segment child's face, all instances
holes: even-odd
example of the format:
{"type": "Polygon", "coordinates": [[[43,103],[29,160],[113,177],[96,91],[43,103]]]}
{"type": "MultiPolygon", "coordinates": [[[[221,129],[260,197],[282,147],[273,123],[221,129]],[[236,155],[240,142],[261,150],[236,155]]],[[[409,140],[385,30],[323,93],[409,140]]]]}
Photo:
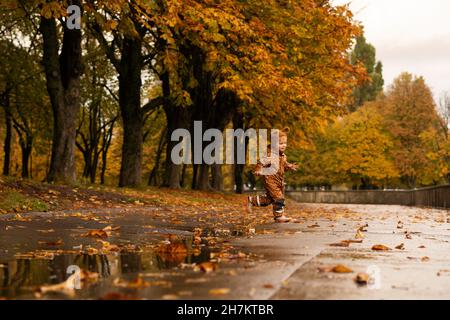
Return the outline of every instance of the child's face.
{"type": "Polygon", "coordinates": [[[286,150],[287,146],[287,137],[283,136],[284,137],[280,137],[279,142],[279,150],[280,152],[284,152],[286,150]]]}

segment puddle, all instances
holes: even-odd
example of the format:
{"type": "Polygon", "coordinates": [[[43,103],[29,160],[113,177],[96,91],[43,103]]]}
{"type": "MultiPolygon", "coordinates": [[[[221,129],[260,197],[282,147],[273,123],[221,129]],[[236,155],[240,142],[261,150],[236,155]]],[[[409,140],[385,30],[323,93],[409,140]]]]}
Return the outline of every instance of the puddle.
{"type": "Polygon", "coordinates": [[[186,239],[183,244],[188,250],[182,253],[168,254],[158,252],[150,248],[144,248],[140,250],[115,252],[104,254],[95,254],[68,252],[53,250],[44,250],[36,253],[46,253],[47,257],[43,254],[39,257],[16,258],[8,261],[0,261],[0,296],[8,298],[15,298],[24,295],[31,295],[40,285],[57,284],[66,280],[73,271],[68,273],[67,271],[76,266],[83,270],[98,273],[100,280],[112,280],[118,278],[134,278],[138,273],[161,274],[177,267],[182,263],[189,264],[205,262],[210,260],[211,250],[204,246],[199,250],[191,250],[192,239],[186,239]]]}

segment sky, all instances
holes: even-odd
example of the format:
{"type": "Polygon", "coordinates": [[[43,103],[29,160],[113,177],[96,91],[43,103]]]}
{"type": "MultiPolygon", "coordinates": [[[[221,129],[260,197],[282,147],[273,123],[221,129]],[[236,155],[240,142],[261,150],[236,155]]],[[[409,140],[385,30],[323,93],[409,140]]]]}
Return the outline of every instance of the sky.
{"type": "Polygon", "coordinates": [[[332,2],[337,5],[349,3],[351,9],[355,15],[355,19],[363,23],[366,40],[376,47],[377,53],[377,59],[382,61],[384,68],[383,74],[385,81],[385,87],[390,85],[394,79],[402,72],[407,71],[413,74],[423,76],[431,89],[432,89],[436,102],[443,91],[450,91],[450,0],[333,0],[332,2]]]}

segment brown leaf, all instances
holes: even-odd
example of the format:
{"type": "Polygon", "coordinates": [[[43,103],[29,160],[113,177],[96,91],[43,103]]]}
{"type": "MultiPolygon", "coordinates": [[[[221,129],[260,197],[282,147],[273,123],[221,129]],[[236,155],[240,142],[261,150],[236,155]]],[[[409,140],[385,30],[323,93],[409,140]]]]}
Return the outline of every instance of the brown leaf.
{"type": "Polygon", "coordinates": [[[352,273],[353,271],[353,270],[343,265],[335,265],[337,266],[333,267],[331,271],[335,273],[352,273]]]}
{"type": "Polygon", "coordinates": [[[387,251],[392,250],[392,249],[386,246],[382,245],[374,245],[373,247],[372,245],[372,250],[377,251],[387,251]]]}
{"type": "Polygon", "coordinates": [[[160,254],[187,254],[187,249],[184,243],[179,242],[177,243],[173,243],[163,244],[159,245],[156,249],[156,252],[160,254]]]}
{"type": "Polygon", "coordinates": [[[429,257],[425,256],[421,258],[421,261],[423,262],[427,262],[431,259],[429,257]]]}
{"type": "Polygon", "coordinates": [[[404,243],[401,243],[401,244],[395,247],[395,249],[401,250],[405,250],[405,248],[404,243]]]}
{"type": "Polygon", "coordinates": [[[359,227],[358,230],[359,231],[363,232],[367,232],[367,228],[370,226],[366,223],[365,225],[359,227]]]}
{"type": "Polygon", "coordinates": [[[230,290],[229,288],[215,288],[217,289],[213,289],[209,290],[209,294],[212,295],[216,296],[221,295],[225,295],[229,294],[230,290]]]}
{"type": "Polygon", "coordinates": [[[423,249],[427,247],[423,245],[422,245],[417,248],[423,249]]]}
{"type": "Polygon", "coordinates": [[[132,281],[127,281],[117,278],[115,279],[113,283],[115,286],[128,288],[133,289],[138,289],[145,288],[150,286],[150,283],[146,281],[145,281],[140,277],[138,277],[132,281]]]}
{"type": "Polygon", "coordinates": [[[355,282],[361,285],[365,285],[368,284],[370,276],[366,273],[358,273],[354,280],[355,280],[355,282]]]}
{"type": "Polygon", "coordinates": [[[81,236],[84,237],[89,237],[102,238],[106,238],[110,235],[107,231],[100,229],[98,230],[91,230],[81,236]]]}
{"type": "Polygon", "coordinates": [[[362,231],[358,229],[356,235],[355,234],[355,239],[364,239],[365,236],[364,235],[362,231]]]}

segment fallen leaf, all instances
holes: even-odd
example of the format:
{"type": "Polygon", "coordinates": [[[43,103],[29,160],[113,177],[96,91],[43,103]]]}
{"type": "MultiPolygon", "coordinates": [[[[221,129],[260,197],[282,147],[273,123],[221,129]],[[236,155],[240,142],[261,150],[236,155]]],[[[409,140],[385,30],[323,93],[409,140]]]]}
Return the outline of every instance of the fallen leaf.
{"type": "Polygon", "coordinates": [[[217,289],[213,289],[209,290],[209,294],[212,295],[216,296],[219,295],[225,295],[229,294],[230,290],[229,288],[215,288],[217,289]]]}
{"type": "Polygon", "coordinates": [[[370,277],[367,273],[358,273],[354,280],[355,280],[355,282],[361,285],[367,285],[369,281],[370,277]]]}
{"type": "Polygon", "coordinates": [[[359,227],[358,230],[359,231],[363,232],[367,232],[367,228],[370,226],[366,223],[365,225],[359,227]]]}
{"type": "Polygon", "coordinates": [[[425,256],[421,258],[421,261],[423,262],[427,262],[431,259],[429,257],[425,256]]]}
{"type": "Polygon", "coordinates": [[[406,249],[405,248],[404,243],[401,243],[401,244],[395,247],[395,249],[402,250],[406,249]]]}
{"type": "Polygon", "coordinates": [[[102,229],[98,229],[100,230],[92,230],[80,236],[85,237],[92,237],[101,238],[105,238],[109,237],[110,233],[102,229]]]}
{"type": "Polygon", "coordinates": [[[365,236],[364,235],[362,231],[358,229],[356,235],[355,234],[355,239],[364,239],[365,236]]]}
{"type": "Polygon", "coordinates": [[[343,265],[335,265],[337,266],[333,267],[331,271],[335,273],[352,273],[353,271],[353,270],[343,265]]]}
{"type": "Polygon", "coordinates": [[[374,245],[373,247],[372,245],[372,250],[377,251],[387,251],[392,250],[392,249],[386,246],[382,245],[374,245]]]}
{"type": "Polygon", "coordinates": [[[264,284],[263,287],[267,289],[272,289],[275,287],[271,284],[264,284]]]}
{"type": "Polygon", "coordinates": [[[417,248],[423,249],[427,247],[423,245],[422,245],[417,248]]]}
{"type": "Polygon", "coordinates": [[[115,279],[113,283],[115,286],[119,287],[123,287],[133,289],[138,289],[145,288],[150,286],[150,283],[146,281],[144,281],[141,277],[137,277],[137,278],[131,281],[126,281],[122,279],[118,278],[115,279]]]}

